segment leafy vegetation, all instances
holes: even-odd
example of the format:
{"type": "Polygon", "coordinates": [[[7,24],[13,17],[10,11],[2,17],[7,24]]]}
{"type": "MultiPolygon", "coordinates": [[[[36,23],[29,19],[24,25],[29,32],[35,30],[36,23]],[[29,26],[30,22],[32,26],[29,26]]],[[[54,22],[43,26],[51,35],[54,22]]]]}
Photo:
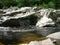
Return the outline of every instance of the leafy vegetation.
{"type": "Polygon", "coordinates": [[[41,6],[47,8],[60,8],[60,0],[0,0],[0,8],[7,8],[11,6],[16,6],[20,7],[29,6],[41,6]]]}

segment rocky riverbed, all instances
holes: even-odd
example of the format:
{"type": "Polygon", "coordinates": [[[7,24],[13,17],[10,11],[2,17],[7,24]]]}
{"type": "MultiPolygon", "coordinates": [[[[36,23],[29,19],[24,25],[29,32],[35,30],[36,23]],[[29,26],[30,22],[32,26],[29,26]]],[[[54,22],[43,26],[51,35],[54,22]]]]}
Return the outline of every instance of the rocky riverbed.
{"type": "MultiPolygon", "coordinates": [[[[49,8],[48,9],[39,7],[20,7],[22,8],[15,7],[11,7],[13,8],[5,9],[0,9],[0,33],[1,31],[0,36],[0,42],[1,42],[6,45],[19,45],[25,43],[30,43],[32,41],[39,41],[44,40],[42,41],[43,43],[47,35],[57,32],[59,32],[60,30],[60,9],[56,9],[58,10],[49,8]],[[17,44],[11,44],[13,43],[19,43],[17,44]]],[[[52,40],[48,39],[48,42],[52,40]]],[[[52,41],[51,43],[53,43],[52,41]]]]}
{"type": "Polygon", "coordinates": [[[1,9],[0,12],[0,26],[3,26],[8,27],[6,26],[10,27],[8,26],[12,27],[17,26],[15,27],[24,26],[33,25],[38,27],[42,27],[48,25],[49,25],[53,26],[59,22],[58,20],[60,20],[60,12],[59,14],[60,10],[53,9],[49,8],[48,9],[39,7],[20,7],[22,8],[15,7],[11,7],[13,8],[5,9],[1,9]],[[8,23],[8,24],[7,25],[7,23],[8,23]]]}

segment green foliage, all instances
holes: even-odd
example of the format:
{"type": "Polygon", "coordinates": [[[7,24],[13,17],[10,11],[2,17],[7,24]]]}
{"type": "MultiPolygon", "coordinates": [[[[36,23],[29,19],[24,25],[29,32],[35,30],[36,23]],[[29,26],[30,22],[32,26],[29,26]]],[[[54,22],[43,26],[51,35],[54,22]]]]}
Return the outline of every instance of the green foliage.
{"type": "Polygon", "coordinates": [[[28,6],[33,6],[37,4],[38,6],[40,4],[40,0],[16,0],[18,4],[19,7],[23,6],[21,7],[28,6]]]}
{"type": "Polygon", "coordinates": [[[60,8],[60,0],[55,0],[55,5],[56,3],[55,7],[56,9],[60,8]]]}
{"type": "Polygon", "coordinates": [[[48,3],[48,7],[53,8],[55,8],[55,3],[51,1],[51,2],[48,3]]]}
{"type": "Polygon", "coordinates": [[[0,8],[4,7],[3,6],[2,2],[0,2],[0,8]]]}
{"type": "Polygon", "coordinates": [[[47,8],[55,8],[55,3],[51,1],[52,2],[48,2],[48,4],[44,3],[43,2],[42,7],[47,8]]]}
{"type": "Polygon", "coordinates": [[[12,6],[18,5],[17,4],[15,0],[0,0],[0,4],[1,6],[0,7],[5,8],[12,6]]]}
{"type": "Polygon", "coordinates": [[[41,5],[42,7],[49,8],[60,8],[60,0],[55,1],[57,0],[0,0],[0,8],[4,8],[3,7],[7,8],[11,6],[16,6],[20,7],[29,6],[33,6],[37,5],[37,6],[41,5]]]}
{"type": "Polygon", "coordinates": [[[44,3],[43,2],[42,7],[47,8],[48,8],[48,5],[44,3]]]}

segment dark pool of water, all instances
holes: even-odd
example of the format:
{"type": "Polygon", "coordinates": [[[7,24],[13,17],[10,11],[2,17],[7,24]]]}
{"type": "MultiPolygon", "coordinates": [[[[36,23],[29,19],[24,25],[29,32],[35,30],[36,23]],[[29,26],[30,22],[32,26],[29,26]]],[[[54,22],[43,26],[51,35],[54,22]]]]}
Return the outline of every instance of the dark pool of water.
{"type": "MultiPolygon", "coordinates": [[[[4,31],[1,31],[1,30],[6,30],[2,28],[2,29],[0,28],[0,32],[2,33],[0,34],[0,42],[6,45],[7,44],[15,45],[15,44],[17,45],[22,43],[29,43],[30,41],[33,41],[33,40],[42,40],[45,39],[45,36],[49,35],[49,34],[60,31],[60,27],[42,27],[42,28],[36,28],[35,26],[34,28],[31,29],[31,28],[27,28],[29,30],[29,29],[31,30],[34,29],[35,31],[31,31],[31,32],[15,32],[13,33],[13,32],[7,32],[6,33],[4,31]],[[17,44],[16,43],[17,43],[17,44]]],[[[2,44],[0,44],[0,45],[2,45],[2,44]]],[[[26,30],[26,29],[25,29],[26,30]]]]}

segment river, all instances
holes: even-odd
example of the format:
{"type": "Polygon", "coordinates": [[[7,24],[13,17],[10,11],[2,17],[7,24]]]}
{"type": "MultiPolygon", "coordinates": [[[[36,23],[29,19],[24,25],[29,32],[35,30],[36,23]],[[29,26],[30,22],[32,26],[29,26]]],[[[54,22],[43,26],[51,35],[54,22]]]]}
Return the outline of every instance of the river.
{"type": "MultiPolygon", "coordinates": [[[[29,43],[30,41],[34,41],[37,40],[38,41],[44,40],[46,35],[46,36],[52,33],[60,31],[60,27],[42,27],[42,28],[37,28],[37,29],[35,28],[34,30],[36,31],[29,31],[29,32],[21,32],[21,33],[20,32],[16,32],[11,34],[10,32],[7,33],[8,36],[6,36],[3,34],[3,38],[2,39],[0,39],[0,41],[1,42],[0,45],[4,45],[4,44],[6,45],[5,43],[7,43],[8,45],[19,45],[19,44],[23,44],[23,43],[29,43]],[[6,39],[9,38],[9,39],[12,38],[13,39],[11,42],[10,40],[5,40],[6,39]],[[17,36],[19,41],[16,42],[16,40],[15,39],[17,39],[17,36]],[[11,35],[12,37],[10,37],[11,35]],[[13,43],[10,43],[13,42],[13,43]],[[14,38],[16,38],[14,39],[14,38]],[[16,34],[16,35],[15,34],[16,34]],[[15,36],[14,35],[15,35],[15,36]],[[13,41],[14,40],[14,41],[13,41]]],[[[1,37],[1,35],[0,36],[1,37]]],[[[0,30],[1,30],[1,29],[0,30]]],[[[29,29],[28,29],[29,30],[29,29]]],[[[32,30],[32,29],[31,30],[32,30]]]]}

